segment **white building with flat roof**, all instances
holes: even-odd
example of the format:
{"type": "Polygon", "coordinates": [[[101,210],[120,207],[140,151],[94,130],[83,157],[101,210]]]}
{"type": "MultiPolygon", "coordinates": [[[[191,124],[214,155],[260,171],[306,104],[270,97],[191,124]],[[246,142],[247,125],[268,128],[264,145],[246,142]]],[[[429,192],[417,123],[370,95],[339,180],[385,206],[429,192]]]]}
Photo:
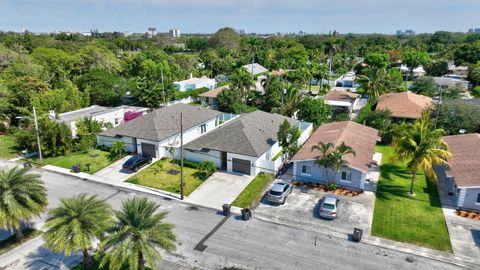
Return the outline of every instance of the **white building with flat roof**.
{"type": "Polygon", "coordinates": [[[214,89],[216,85],[216,83],[215,79],[211,79],[205,76],[199,77],[201,78],[194,77],[190,74],[190,78],[186,80],[174,82],[176,89],[183,92],[184,91],[202,88],[207,88],[210,90],[214,89]]]}

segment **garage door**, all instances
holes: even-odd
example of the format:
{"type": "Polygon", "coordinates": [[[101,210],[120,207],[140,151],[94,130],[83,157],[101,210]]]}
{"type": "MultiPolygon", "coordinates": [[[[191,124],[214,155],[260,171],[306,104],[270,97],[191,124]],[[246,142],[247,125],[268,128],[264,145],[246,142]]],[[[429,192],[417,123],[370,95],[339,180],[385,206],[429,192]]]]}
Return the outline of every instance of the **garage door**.
{"type": "Polygon", "coordinates": [[[232,161],[232,171],[238,173],[247,174],[245,175],[250,175],[250,161],[248,160],[239,159],[233,158],[232,161]]]}
{"type": "Polygon", "coordinates": [[[155,145],[151,144],[143,143],[141,143],[142,151],[142,156],[150,156],[156,158],[156,149],[155,145]]]}

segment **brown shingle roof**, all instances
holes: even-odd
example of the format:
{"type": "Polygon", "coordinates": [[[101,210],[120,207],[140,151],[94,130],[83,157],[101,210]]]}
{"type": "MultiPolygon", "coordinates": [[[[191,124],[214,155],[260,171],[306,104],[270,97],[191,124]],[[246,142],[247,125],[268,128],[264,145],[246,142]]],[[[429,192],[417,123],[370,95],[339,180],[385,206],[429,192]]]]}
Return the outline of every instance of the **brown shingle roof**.
{"type": "Polygon", "coordinates": [[[280,69],[278,70],[274,70],[270,72],[271,75],[278,76],[283,75],[293,70],[289,69],[280,69]]]}
{"type": "Polygon", "coordinates": [[[341,91],[335,90],[329,92],[321,98],[324,100],[341,101],[345,101],[350,102],[353,100],[354,100],[359,97],[359,95],[355,93],[345,91],[341,91]]]}
{"type": "Polygon", "coordinates": [[[217,96],[222,90],[226,89],[230,86],[226,85],[225,86],[221,86],[214,89],[208,91],[199,95],[201,97],[207,97],[216,98],[217,96]]]}
{"type": "Polygon", "coordinates": [[[376,110],[387,110],[391,112],[392,116],[400,118],[408,118],[415,119],[420,118],[423,111],[432,105],[432,98],[421,95],[418,95],[411,92],[401,92],[399,93],[391,93],[385,94],[379,97],[377,105],[376,110]]]}
{"type": "Polygon", "coordinates": [[[337,122],[321,125],[305,143],[292,159],[293,160],[306,160],[315,159],[321,155],[320,151],[316,150],[312,151],[312,146],[316,145],[320,142],[327,143],[333,143],[335,147],[339,145],[343,142],[355,151],[356,155],[349,154],[343,157],[349,164],[348,166],[359,170],[363,172],[369,172],[370,167],[378,136],[378,130],[350,121],[344,121],[342,122],[337,122]]]}
{"type": "Polygon", "coordinates": [[[447,136],[443,137],[444,141],[448,144],[450,152],[452,153],[452,158],[449,162],[450,171],[449,169],[446,174],[453,176],[458,187],[469,187],[476,186],[480,187],[480,134],[476,133],[467,134],[447,136]]]}

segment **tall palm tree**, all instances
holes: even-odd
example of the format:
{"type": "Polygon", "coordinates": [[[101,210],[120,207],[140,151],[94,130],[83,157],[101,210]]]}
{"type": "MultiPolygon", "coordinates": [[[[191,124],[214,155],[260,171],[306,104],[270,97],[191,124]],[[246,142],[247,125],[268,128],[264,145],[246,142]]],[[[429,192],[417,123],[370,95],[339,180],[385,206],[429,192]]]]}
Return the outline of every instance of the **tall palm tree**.
{"type": "Polygon", "coordinates": [[[288,85],[286,90],[287,90],[285,95],[281,110],[281,114],[290,117],[292,117],[298,109],[299,105],[302,101],[304,97],[302,94],[295,85],[291,84],[289,85],[288,85]]]}
{"type": "Polygon", "coordinates": [[[387,91],[386,87],[384,83],[384,71],[381,69],[374,69],[367,75],[361,75],[357,76],[356,81],[361,85],[365,92],[368,96],[369,101],[375,100],[381,95],[387,91]]]}
{"type": "Polygon", "coordinates": [[[88,196],[84,192],[71,198],[61,198],[61,206],[49,210],[49,215],[45,225],[46,231],[43,236],[45,242],[45,246],[55,252],[64,252],[68,255],[76,251],[82,251],[83,255],[83,263],[84,267],[90,266],[92,261],[88,251],[92,246],[93,241],[100,238],[105,229],[111,226],[112,218],[112,211],[109,205],[95,196],[88,196]]]}
{"type": "Polygon", "coordinates": [[[333,178],[335,179],[341,169],[342,168],[348,165],[348,161],[344,160],[344,156],[348,154],[356,155],[355,151],[349,146],[342,142],[342,143],[334,149],[336,150],[332,152],[330,156],[330,167],[335,173],[334,177],[333,178]]]}
{"type": "Polygon", "coordinates": [[[330,165],[330,154],[335,146],[333,144],[329,142],[329,143],[320,142],[316,145],[312,146],[311,151],[318,150],[321,152],[321,155],[316,158],[315,163],[322,167],[324,167],[323,168],[322,172],[324,181],[328,184],[328,180],[326,176],[326,171],[327,169],[330,165]]]}
{"type": "Polygon", "coordinates": [[[172,231],[173,225],[162,222],[168,212],[157,212],[159,205],[150,201],[145,197],[134,197],[123,202],[121,210],[114,212],[117,220],[109,231],[110,233],[107,238],[103,241],[100,248],[105,254],[101,262],[101,267],[104,267],[108,262],[110,269],[117,270],[121,268],[124,264],[128,264],[130,270],[136,269],[141,270],[145,269],[145,260],[149,265],[154,265],[155,260],[161,258],[158,248],[168,251],[174,251],[176,237],[172,231]]]}
{"type": "Polygon", "coordinates": [[[445,133],[443,129],[435,129],[431,123],[430,117],[430,113],[424,113],[421,118],[414,123],[409,125],[409,129],[402,136],[394,138],[393,143],[393,147],[396,154],[392,160],[405,161],[408,169],[412,176],[411,180],[410,193],[412,196],[414,193],[413,186],[416,179],[416,176],[419,170],[423,169],[428,179],[434,182],[437,178],[433,169],[433,165],[446,165],[451,157],[451,154],[448,150],[448,146],[442,139],[442,137],[445,133]]]}
{"type": "Polygon", "coordinates": [[[40,175],[36,174],[31,174],[28,169],[24,168],[15,167],[9,170],[4,170],[0,171],[0,227],[6,229],[15,231],[17,240],[18,241],[22,240],[23,236],[21,226],[22,222],[27,222],[34,217],[39,215],[44,212],[48,203],[46,190],[43,183],[40,179],[40,175]]]}
{"type": "Polygon", "coordinates": [[[348,161],[344,160],[344,155],[351,154],[355,155],[355,151],[349,146],[342,142],[339,146],[335,147],[333,143],[327,143],[319,142],[318,145],[314,145],[311,150],[318,150],[322,153],[315,162],[319,165],[323,167],[323,173],[324,179],[327,185],[329,183],[327,169],[329,169],[335,173],[332,177],[334,181],[340,170],[344,166],[348,165],[348,161]]]}
{"type": "Polygon", "coordinates": [[[234,72],[230,78],[231,83],[233,87],[241,90],[245,101],[245,105],[247,102],[247,98],[250,91],[254,86],[253,77],[245,68],[241,67],[234,72]]]}

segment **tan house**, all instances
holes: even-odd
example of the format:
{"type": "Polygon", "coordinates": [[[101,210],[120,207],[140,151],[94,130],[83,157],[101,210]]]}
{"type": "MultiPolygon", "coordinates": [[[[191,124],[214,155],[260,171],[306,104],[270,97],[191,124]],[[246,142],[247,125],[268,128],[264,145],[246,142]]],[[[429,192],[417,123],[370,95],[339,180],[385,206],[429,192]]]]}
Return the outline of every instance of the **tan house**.
{"type": "Polygon", "coordinates": [[[320,99],[323,99],[325,103],[333,107],[335,112],[347,112],[350,114],[352,113],[353,109],[359,100],[360,99],[360,95],[358,94],[346,91],[339,90],[335,90],[329,92],[320,99]]]}
{"type": "Polygon", "coordinates": [[[221,86],[208,91],[199,95],[199,100],[200,98],[201,103],[209,106],[213,108],[216,108],[217,106],[217,97],[220,92],[225,89],[228,89],[229,86],[227,85],[223,86],[221,86]]]}
{"type": "Polygon", "coordinates": [[[409,92],[392,93],[388,93],[383,95],[379,97],[377,105],[375,110],[387,110],[391,113],[392,117],[396,118],[400,120],[413,120],[417,119],[421,117],[422,112],[431,107],[433,103],[431,98],[426,96],[416,94],[408,91],[409,92]]]}

